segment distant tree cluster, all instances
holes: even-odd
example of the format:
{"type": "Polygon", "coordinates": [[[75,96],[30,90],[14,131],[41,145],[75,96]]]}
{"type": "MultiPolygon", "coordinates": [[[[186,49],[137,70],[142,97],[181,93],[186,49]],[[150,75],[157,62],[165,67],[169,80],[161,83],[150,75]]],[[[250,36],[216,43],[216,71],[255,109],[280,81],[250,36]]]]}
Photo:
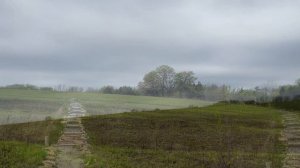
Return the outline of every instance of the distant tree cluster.
{"type": "Polygon", "coordinates": [[[30,90],[40,90],[47,91],[51,91],[55,90],[51,87],[39,87],[34,85],[28,84],[15,84],[11,85],[8,85],[4,87],[1,88],[13,89],[17,89],[30,90]]]}
{"type": "Polygon", "coordinates": [[[216,85],[204,85],[200,82],[192,71],[186,71],[176,72],[171,66],[163,65],[150,72],[145,75],[143,79],[138,85],[138,89],[140,93],[144,95],[157,96],[179,97],[182,98],[195,98],[211,100],[222,100],[228,96],[230,87],[224,85],[220,86],[216,85]]]}
{"type": "Polygon", "coordinates": [[[238,89],[233,89],[230,94],[230,100],[244,102],[251,102],[265,103],[270,102],[272,101],[274,97],[278,95],[278,88],[269,87],[265,86],[266,87],[255,87],[255,89],[242,89],[244,88],[238,89]]]}
{"type": "MultiPolygon", "coordinates": [[[[255,87],[255,89],[231,89],[231,87],[227,85],[203,84],[200,82],[192,71],[188,71],[176,72],[173,68],[166,65],[163,65],[148,73],[144,76],[143,81],[138,84],[138,90],[141,94],[145,95],[158,96],[166,96],[186,98],[195,98],[208,100],[219,101],[234,101],[243,102],[247,101],[258,102],[263,103],[272,101],[274,97],[278,95],[278,88],[270,87],[266,86],[262,87],[255,87]]],[[[300,83],[300,80],[297,82],[300,83]]]]}
{"type": "Polygon", "coordinates": [[[300,98],[300,79],[296,80],[296,81],[294,85],[289,85],[281,86],[279,90],[279,97],[286,100],[291,100],[300,98]]]}
{"type": "Polygon", "coordinates": [[[37,90],[40,88],[38,87],[33,85],[27,84],[14,84],[12,85],[8,85],[4,88],[15,89],[24,89],[33,90],[37,90]]]}
{"type": "Polygon", "coordinates": [[[113,86],[107,85],[109,86],[105,86],[101,88],[99,92],[101,93],[108,94],[114,94],[129,95],[139,95],[139,94],[138,90],[132,87],[128,86],[122,86],[118,88],[114,88],[113,86]]]}
{"type": "Polygon", "coordinates": [[[281,86],[279,90],[279,96],[278,96],[274,99],[273,104],[278,107],[290,110],[300,110],[300,79],[298,79],[295,83],[294,85],[289,85],[281,86]]]}

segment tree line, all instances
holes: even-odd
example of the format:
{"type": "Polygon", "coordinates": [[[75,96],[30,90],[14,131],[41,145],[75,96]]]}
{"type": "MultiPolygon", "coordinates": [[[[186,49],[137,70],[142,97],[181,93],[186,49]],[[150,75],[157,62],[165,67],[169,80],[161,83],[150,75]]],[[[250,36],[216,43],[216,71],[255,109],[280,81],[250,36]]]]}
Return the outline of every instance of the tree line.
{"type": "Polygon", "coordinates": [[[164,97],[190,98],[197,99],[209,100],[214,101],[235,101],[244,102],[248,101],[259,102],[271,102],[274,97],[278,95],[278,88],[268,87],[269,86],[260,87],[256,87],[253,89],[236,88],[232,89],[229,85],[204,84],[197,78],[194,72],[190,71],[184,71],[176,72],[174,68],[166,65],[162,65],[144,75],[143,80],[138,83],[137,87],[121,86],[123,87],[115,88],[112,86],[104,86],[98,91],[102,93],[114,94],[137,95],[155,96],[164,97]]]}
{"type": "Polygon", "coordinates": [[[60,85],[53,87],[39,87],[27,84],[23,85],[17,84],[13,85],[9,85],[3,88],[20,89],[43,90],[47,91],[70,92],[89,92],[109,94],[136,95],[154,96],[163,97],[189,98],[206,100],[217,101],[227,101],[250,102],[261,102],[259,103],[272,102],[275,97],[277,102],[291,100],[300,95],[300,80],[297,80],[295,85],[288,85],[275,88],[270,86],[256,87],[254,89],[232,88],[228,85],[204,84],[198,79],[193,71],[182,71],[176,72],[175,69],[167,65],[162,65],[145,74],[142,80],[138,83],[136,87],[126,86],[116,87],[109,85],[98,88],[93,88],[91,87],[87,88],[72,86],[60,85]]]}

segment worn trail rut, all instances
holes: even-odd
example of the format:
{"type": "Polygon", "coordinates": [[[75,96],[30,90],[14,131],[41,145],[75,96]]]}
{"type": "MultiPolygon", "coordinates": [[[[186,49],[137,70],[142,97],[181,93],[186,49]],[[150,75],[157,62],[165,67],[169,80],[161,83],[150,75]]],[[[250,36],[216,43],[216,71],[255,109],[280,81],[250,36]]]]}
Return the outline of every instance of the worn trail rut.
{"type": "Polygon", "coordinates": [[[81,118],[79,117],[85,116],[86,112],[80,103],[72,101],[69,108],[69,111],[63,122],[64,122],[65,126],[63,133],[59,139],[57,144],[47,148],[48,152],[47,158],[44,162],[43,168],[84,168],[83,155],[89,153],[86,134],[83,127],[81,123],[81,118]]]}
{"type": "Polygon", "coordinates": [[[285,112],[283,116],[284,120],[285,129],[284,130],[284,136],[288,146],[287,154],[284,160],[284,164],[283,168],[300,168],[300,121],[298,115],[294,113],[290,112],[285,112]]]}

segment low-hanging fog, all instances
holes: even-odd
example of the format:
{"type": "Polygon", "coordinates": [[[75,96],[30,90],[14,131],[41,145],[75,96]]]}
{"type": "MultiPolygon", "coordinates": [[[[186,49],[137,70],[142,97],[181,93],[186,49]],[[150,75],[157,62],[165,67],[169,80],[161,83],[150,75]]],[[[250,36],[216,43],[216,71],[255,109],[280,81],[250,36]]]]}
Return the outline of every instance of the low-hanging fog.
{"type": "Polygon", "coordinates": [[[105,0],[79,1],[63,0],[32,0],[28,1],[12,0],[2,0],[0,6],[0,85],[5,85],[17,83],[27,83],[45,86],[52,86],[61,84],[96,87],[111,84],[115,86],[128,85],[134,86],[142,79],[144,74],[158,66],[164,64],[169,65],[179,70],[192,70],[202,82],[223,84],[228,84],[238,87],[252,87],[265,83],[282,84],[291,83],[300,76],[300,47],[300,12],[299,7],[300,1],[294,0],[251,0],[247,1],[237,0],[224,1],[220,0],[187,1],[181,0],[150,1],[144,0],[131,0],[125,1],[105,0]]]}

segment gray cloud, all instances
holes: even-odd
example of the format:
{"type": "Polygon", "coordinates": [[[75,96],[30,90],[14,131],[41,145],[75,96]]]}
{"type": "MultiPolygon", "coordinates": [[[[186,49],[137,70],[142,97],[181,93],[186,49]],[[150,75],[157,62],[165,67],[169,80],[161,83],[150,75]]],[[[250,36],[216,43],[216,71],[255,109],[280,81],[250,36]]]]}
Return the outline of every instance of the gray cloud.
{"type": "Polygon", "coordinates": [[[271,81],[280,84],[291,82],[300,77],[299,55],[300,33],[299,9],[300,1],[294,0],[283,1],[279,0],[231,0],[227,1],[217,0],[190,1],[176,0],[154,1],[140,0],[117,1],[111,0],[74,1],[68,0],[33,0],[27,1],[5,0],[0,2],[0,85],[15,83],[31,83],[41,85],[55,85],[63,83],[68,85],[91,86],[99,86],[107,84],[119,85],[136,85],[138,81],[142,79],[143,74],[162,64],[168,64],[179,70],[191,70],[195,72],[201,81],[231,84],[231,85],[252,87],[259,84],[271,81]]]}

